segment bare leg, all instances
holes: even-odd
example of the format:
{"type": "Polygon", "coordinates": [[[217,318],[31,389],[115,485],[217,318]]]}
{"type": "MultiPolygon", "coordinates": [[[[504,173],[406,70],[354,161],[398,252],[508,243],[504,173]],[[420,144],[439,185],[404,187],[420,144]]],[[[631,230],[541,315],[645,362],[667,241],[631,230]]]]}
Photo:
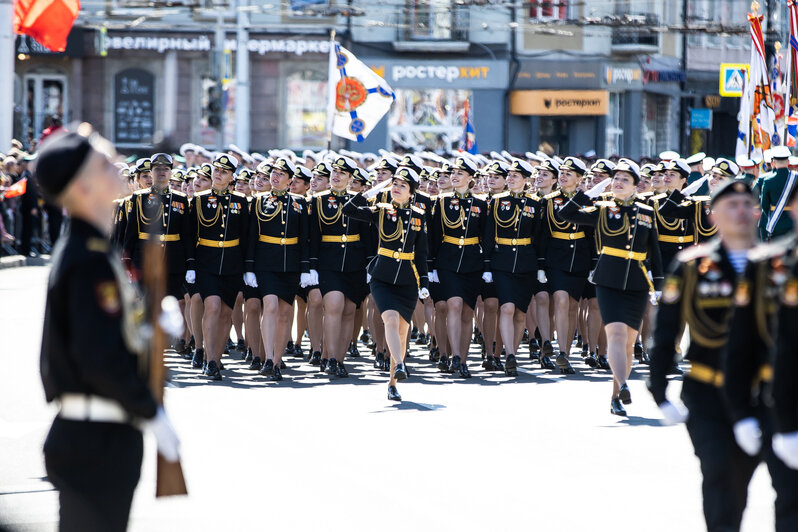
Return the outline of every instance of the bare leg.
{"type": "Polygon", "coordinates": [[[204,348],[203,342],[204,338],[203,329],[203,325],[204,303],[200,295],[198,293],[191,296],[190,318],[195,339],[195,344],[196,348],[204,348]]]}
{"type": "Polygon", "coordinates": [[[309,290],[308,297],[307,322],[310,339],[310,344],[311,352],[322,351],[323,329],[323,302],[321,293],[319,288],[314,288],[309,290]]]}
{"type": "Polygon", "coordinates": [[[396,386],[395,371],[397,362],[404,362],[405,354],[404,346],[406,345],[409,331],[409,324],[395,311],[390,310],[382,313],[381,317],[385,325],[385,333],[390,355],[390,375],[389,386],[396,386]]]}
{"type": "Polygon", "coordinates": [[[448,307],[446,301],[440,301],[434,304],[435,312],[435,332],[438,349],[442,356],[450,354],[450,352],[447,329],[447,323],[448,307]]]}
{"type": "Polygon", "coordinates": [[[589,341],[589,351],[593,352],[596,348],[599,342],[599,337],[602,327],[601,318],[597,298],[592,298],[588,300],[587,319],[587,338],[583,337],[583,341],[589,341]]]}
{"type": "Polygon", "coordinates": [[[302,299],[297,297],[295,300],[296,306],[296,327],[295,344],[299,344],[301,346],[303,340],[304,334],[307,329],[307,303],[302,299]]]}
{"type": "Polygon", "coordinates": [[[541,335],[542,341],[552,340],[551,334],[550,317],[550,297],[548,293],[544,291],[535,295],[536,314],[538,327],[541,335]]]}
{"type": "MultiPolygon", "coordinates": [[[[215,327],[211,326],[211,328],[216,328],[216,337],[213,342],[214,346],[214,357],[208,357],[208,360],[216,360],[217,364],[220,362],[229,333],[231,325],[232,309],[220,300],[218,319],[215,323],[215,327]]],[[[207,311],[203,321],[204,322],[207,317],[207,311]]]]}
{"type": "MultiPolygon", "coordinates": [[[[461,356],[462,342],[462,317],[464,306],[462,298],[458,297],[453,297],[446,301],[447,309],[447,318],[446,323],[448,334],[449,342],[452,352],[452,356],[461,356]]],[[[470,335],[470,330],[467,329],[467,333],[470,335]]]]}
{"type": "Polygon", "coordinates": [[[262,362],[264,359],[264,350],[261,338],[261,300],[252,298],[245,301],[245,329],[247,346],[251,348],[253,358],[259,358],[262,362]]]}
{"type": "Polygon", "coordinates": [[[345,301],[342,313],[338,339],[338,346],[335,357],[339,363],[343,362],[350,342],[350,338],[346,331],[351,331],[352,328],[355,321],[356,305],[353,301],[345,298],[345,301]]]}
{"type": "Polygon", "coordinates": [[[469,352],[469,349],[471,341],[471,328],[473,323],[474,313],[472,308],[464,304],[461,315],[461,334],[460,339],[461,343],[460,345],[461,359],[463,363],[466,363],[469,352]]]}
{"type": "MultiPolygon", "coordinates": [[[[514,343],[515,333],[515,317],[516,309],[514,303],[505,303],[500,307],[499,321],[499,325],[507,355],[515,355],[515,347],[514,343]]],[[[497,344],[497,352],[499,348],[497,344]]]]}
{"type": "Polygon", "coordinates": [[[348,330],[343,322],[344,307],[346,300],[344,294],[338,291],[329,292],[323,296],[323,301],[324,317],[323,321],[324,339],[324,353],[329,358],[338,358],[337,350],[339,349],[341,331],[347,331],[345,335],[348,339],[348,330]]]}
{"type": "Polygon", "coordinates": [[[204,299],[204,311],[202,317],[202,327],[205,344],[205,358],[209,361],[213,360],[218,361],[221,357],[221,352],[219,339],[220,333],[219,323],[221,318],[221,310],[222,304],[220,296],[210,296],[204,299]]]}
{"type": "Polygon", "coordinates": [[[232,320],[236,335],[236,339],[240,340],[244,338],[243,331],[244,314],[243,309],[244,302],[243,293],[239,292],[237,295],[235,303],[232,312],[232,320]]]}
{"type": "Polygon", "coordinates": [[[279,367],[290,332],[293,310],[293,306],[282,299],[277,299],[277,318],[275,326],[274,347],[274,353],[275,367],[279,367]]]}
{"type": "MultiPolygon", "coordinates": [[[[279,299],[277,295],[270,294],[263,297],[263,309],[261,323],[261,332],[264,349],[265,360],[272,360],[277,363],[275,347],[276,332],[278,324],[278,317],[279,299]]],[[[282,349],[277,349],[278,353],[282,354],[282,349]]]]}
{"type": "Polygon", "coordinates": [[[604,326],[607,336],[607,355],[613,375],[613,398],[617,396],[621,386],[626,383],[628,377],[631,371],[631,366],[633,359],[633,345],[637,335],[633,330],[623,323],[619,322],[614,322],[604,326]],[[632,336],[631,340],[627,337],[632,336]]]}
{"type": "Polygon", "coordinates": [[[560,351],[564,352],[568,355],[570,347],[573,330],[570,326],[570,304],[572,300],[567,292],[561,290],[554,293],[555,319],[555,327],[557,335],[557,339],[560,351]]]}
{"type": "Polygon", "coordinates": [[[498,303],[498,298],[489,298],[483,301],[483,318],[481,328],[486,354],[486,356],[494,356],[494,341],[496,344],[496,351],[500,352],[501,346],[496,337],[498,316],[499,312],[498,303]]]}

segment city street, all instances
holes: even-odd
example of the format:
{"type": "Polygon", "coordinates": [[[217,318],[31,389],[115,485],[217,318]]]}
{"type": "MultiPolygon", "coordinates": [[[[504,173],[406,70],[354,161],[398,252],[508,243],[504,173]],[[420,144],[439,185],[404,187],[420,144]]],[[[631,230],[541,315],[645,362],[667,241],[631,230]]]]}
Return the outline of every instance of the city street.
{"type": "MultiPolygon", "coordinates": [[[[319,373],[300,358],[288,357],[284,382],[274,383],[247,370],[237,350],[224,357],[224,381],[211,384],[172,352],[167,358],[174,384],[166,392],[167,410],[182,442],[182,461],[190,496],[160,500],[154,499],[155,441],[147,435],[142,476],[132,508],[131,531],[220,530],[459,530],[581,530],[697,531],[703,528],[699,469],[684,426],[661,427],[657,408],[645,387],[646,367],[635,366],[630,384],[633,398],[628,419],[609,414],[610,376],[606,371],[592,370],[572,356],[578,375],[564,376],[531,366],[525,347],[520,354],[520,377],[512,379],[482,370],[477,347],[472,345],[471,364],[473,378],[467,381],[440,374],[427,359],[426,350],[415,346],[408,364],[412,378],[398,386],[405,401],[397,405],[386,400],[387,376],[372,368],[369,356],[347,360],[350,378],[338,380],[319,373]]],[[[57,530],[57,494],[46,479],[41,448],[55,410],[45,403],[39,375],[39,355],[48,267],[26,267],[0,270],[0,498],[0,525],[16,530],[57,530]]],[[[752,480],[743,531],[773,530],[773,493],[767,471],[761,466],[752,480]]],[[[677,380],[668,391],[676,398],[681,385],[677,380]]]]}

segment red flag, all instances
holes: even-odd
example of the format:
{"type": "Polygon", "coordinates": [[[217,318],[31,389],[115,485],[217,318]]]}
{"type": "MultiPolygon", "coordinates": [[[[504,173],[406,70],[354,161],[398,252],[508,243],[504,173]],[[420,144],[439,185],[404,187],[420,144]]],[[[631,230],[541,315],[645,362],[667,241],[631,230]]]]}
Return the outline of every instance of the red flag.
{"type": "Polygon", "coordinates": [[[26,192],[27,182],[27,178],[24,178],[13,185],[7,189],[4,195],[5,199],[10,199],[16,197],[24,195],[26,192]]]}
{"type": "Polygon", "coordinates": [[[79,0],[14,0],[14,32],[18,34],[24,34],[28,35],[44,46],[53,51],[60,52],[65,51],[67,38],[80,9],[79,0]]]}

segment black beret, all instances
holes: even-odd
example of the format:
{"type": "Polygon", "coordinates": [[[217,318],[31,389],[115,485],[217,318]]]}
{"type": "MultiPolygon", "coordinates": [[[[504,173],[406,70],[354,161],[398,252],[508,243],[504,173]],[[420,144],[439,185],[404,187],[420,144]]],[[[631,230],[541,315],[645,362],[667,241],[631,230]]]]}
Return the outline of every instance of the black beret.
{"type": "Polygon", "coordinates": [[[72,132],[68,132],[49,138],[40,151],[36,168],[36,178],[43,192],[49,199],[54,200],[60,195],[76,175],[87,160],[92,151],[92,147],[88,137],[72,132]]]}
{"type": "Polygon", "coordinates": [[[710,201],[710,205],[714,205],[719,199],[732,194],[743,194],[753,198],[753,194],[751,189],[743,180],[727,180],[720,185],[712,194],[710,201]]]}

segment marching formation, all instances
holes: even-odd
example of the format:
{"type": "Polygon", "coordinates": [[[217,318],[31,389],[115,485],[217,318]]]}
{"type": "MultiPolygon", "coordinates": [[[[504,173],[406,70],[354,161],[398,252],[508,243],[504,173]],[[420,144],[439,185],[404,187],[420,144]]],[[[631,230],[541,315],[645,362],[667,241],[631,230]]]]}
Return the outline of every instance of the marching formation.
{"type": "MultiPolygon", "coordinates": [[[[767,151],[767,161],[716,159],[665,152],[655,161],[561,158],[540,153],[473,155],[461,152],[447,158],[431,153],[366,155],[349,152],[295,153],[277,149],[265,157],[235,149],[213,154],[188,144],[178,154],[157,153],[128,165],[111,166],[114,149],[91,134],[67,133],[43,149],[36,172],[43,190],[73,218],[71,228],[55,252],[42,353],[42,373],[48,398],[63,403],[59,420],[112,421],[134,414],[148,419],[162,454],[175,460],[177,442],[167,418],[130,372],[124,387],[107,387],[113,367],[91,358],[84,365],[98,368],[88,396],[68,361],[91,353],[74,334],[90,315],[105,324],[133,370],[143,339],[135,332],[144,250],[160,250],[167,263],[166,291],[181,301],[185,333],[174,346],[207,380],[223,380],[223,357],[233,328],[251,369],[278,383],[292,374],[283,355],[293,355],[337,378],[348,378],[346,358],[359,356],[358,339],[372,340],[374,366],[388,373],[388,399],[402,401],[396,383],[411,377],[405,358],[410,341],[428,345],[430,363],[454,378],[471,378],[469,347],[473,340],[481,344],[483,372],[518,376],[518,348],[524,341],[540,367],[573,376],[571,345],[577,337],[587,366],[611,372],[610,412],[623,417],[632,398],[628,382],[635,357],[650,367],[649,388],[667,423],[685,422],[702,468],[705,516],[710,530],[738,530],[751,475],[761,461],[767,462],[776,492],[777,530],[798,530],[798,398],[796,394],[798,274],[796,161],[786,147],[767,151]],[[115,199],[110,247],[100,231],[112,215],[108,205],[116,190],[106,176],[119,173],[127,180],[129,194],[115,199]],[[683,356],[690,361],[679,401],[667,396],[668,381],[683,356]],[[71,278],[81,279],[92,298],[70,297],[71,278]],[[301,349],[306,330],[311,349],[301,349]]],[[[54,479],[59,473],[57,434],[44,452],[54,479]]],[[[133,454],[140,452],[140,436],[132,435],[133,454]]],[[[52,431],[70,429],[59,421],[52,431]]]]}

